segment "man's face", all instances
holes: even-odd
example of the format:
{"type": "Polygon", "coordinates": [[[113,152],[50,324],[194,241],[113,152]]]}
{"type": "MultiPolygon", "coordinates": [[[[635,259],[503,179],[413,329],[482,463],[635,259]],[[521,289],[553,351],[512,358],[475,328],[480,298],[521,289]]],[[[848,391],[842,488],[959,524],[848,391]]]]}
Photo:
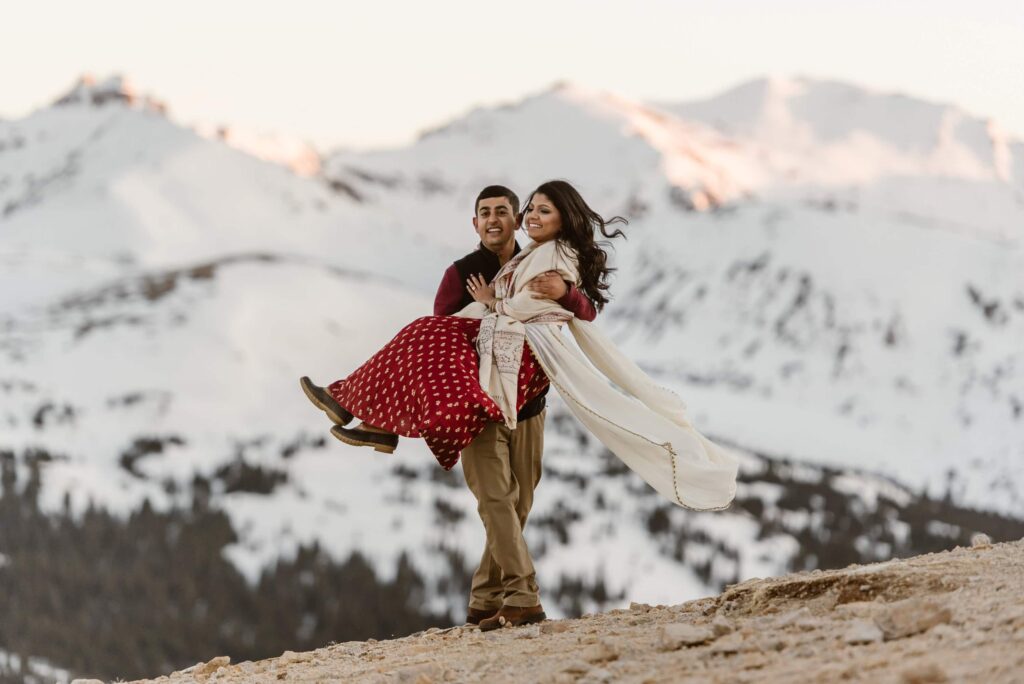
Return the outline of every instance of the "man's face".
{"type": "Polygon", "coordinates": [[[478,203],[476,215],[473,219],[473,224],[484,247],[493,252],[497,253],[514,239],[514,233],[516,225],[516,217],[513,212],[509,199],[505,197],[481,199],[478,203]]]}

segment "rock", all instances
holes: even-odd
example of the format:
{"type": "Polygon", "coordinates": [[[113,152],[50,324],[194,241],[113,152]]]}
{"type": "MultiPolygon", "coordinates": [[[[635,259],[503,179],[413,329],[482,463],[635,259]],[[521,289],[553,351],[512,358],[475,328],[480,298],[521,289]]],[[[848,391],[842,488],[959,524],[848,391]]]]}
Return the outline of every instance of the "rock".
{"type": "Polygon", "coordinates": [[[857,601],[836,606],[835,611],[841,615],[848,616],[866,618],[870,618],[877,605],[876,603],[867,601],[857,601]]]}
{"type": "Polygon", "coordinates": [[[207,676],[230,664],[230,656],[221,656],[212,659],[205,663],[197,664],[194,668],[193,673],[197,676],[207,676]]]}
{"type": "Polygon", "coordinates": [[[826,627],[828,622],[819,618],[811,617],[798,620],[795,624],[796,628],[802,631],[812,631],[826,627]]]}
{"type": "Polygon", "coordinates": [[[298,653],[291,651],[286,651],[279,657],[279,661],[283,664],[291,664],[310,661],[314,656],[308,652],[298,653]]]}
{"type": "Polygon", "coordinates": [[[591,666],[588,664],[580,660],[573,660],[562,667],[561,671],[562,673],[577,674],[582,674],[590,670],[591,666]]]}
{"type": "Polygon", "coordinates": [[[399,669],[394,674],[396,681],[402,684],[434,684],[434,682],[443,681],[445,674],[445,669],[439,662],[429,662],[399,669]]]}
{"type": "Polygon", "coordinates": [[[366,643],[359,641],[349,641],[331,645],[327,648],[325,655],[338,651],[346,654],[347,655],[355,655],[363,652],[366,647],[366,643]]]}
{"type": "Polygon", "coordinates": [[[589,663],[596,663],[612,661],[618,658],[618,650],[609,640],[601,640],[600,642],[587,646],[580,652],[580,656],[589,663]]]}
{"type": "Polygon", "coordinates": [[[578,680],[577,675],[569,672],[559,672],[552,675],[549,678],[541,680],[545,684],[575,684],[578,680]]]}
{"type": "Polygon", "coordinates": [[[984,549],[991,548],[992,542],[991,538],[987,534],[981,533],[977,533],[971,536],[971,548],[984,549]]]}
{"type": "Polygon", "coordinates": [[[629,609],[632,612],[645,613],[649,612],[653,608],[648,604],[633,602],[631,602],[629,609]]]}
{"type": "Polygon", "coordinates": [[[711,623],[711,629],[716,637],[731,633],[735,630],[735,627],[733,621],[723,616],[716,616],[711,623]]]}
{"type": "Polygon", "coordinates": [[[545,634],[554,634],[566,632],[570,630],[570,625],[568,621],[545,621],[540,626],[540,633],[545,634]]]}
{"type": "Polygon", "coordinates": [[[172,673],[172,677],[176,675],[192,674],[200,667],[204,665],[204,663],[200,662],[187,668],[172,673]]]}
{"type": "Polygon", "coordinates": [[[578,680],[578,684],[604,684],[612,680],[612,674],[608,670],[601,668],[595,668],[588,671],[578,680]]]}
{"type": "Polygon", "coordinates": [[[769,635],[759,639],[756,644],[756,650],[767,651],[783,651],[789,644],[787,640],[779,636],[769,635]]]}
{"type": "Polygon", "coordinates": [[[886,640],[890,640],[902,638],[923,632],[936,625],[950,622],[952,615],[950,609],[931,599],[912,598],[890,604],[883,609],[875,618],[875,623],[883,633],[886,640]]]}
{"type": "Polygon", "coordinates": [[[858,619],[851,622],[843,637],[844,642],[852,645],[874,643],[882,641],[884,636],[882,630],[874,623],[862,619],[858,619]]]}
{"type": "Polygon", "coordinates": [[[900,682],[903,684],[931,684],[948,682],[949,678],[943,669],[934,663],[931,663],[919,668],[909,668],[904,670],[901,674],[900,682]]]}
{"type": "Polygon", "coordinates": [[[755,648],[752,644],[746,642],[745,635],[739,632],[734,632],[717,640],[711,647],[711,652],[721,654],[730,654],[755,648]]]}
{"type": "Polygon", "coordinates": [[[659,637],[659,644],[662,650],[676,650],[684,646],[691,646],[708,642],[714,639],[716,635],[712,628],[684,623],[673,623],[662,627],[659,637]]]}

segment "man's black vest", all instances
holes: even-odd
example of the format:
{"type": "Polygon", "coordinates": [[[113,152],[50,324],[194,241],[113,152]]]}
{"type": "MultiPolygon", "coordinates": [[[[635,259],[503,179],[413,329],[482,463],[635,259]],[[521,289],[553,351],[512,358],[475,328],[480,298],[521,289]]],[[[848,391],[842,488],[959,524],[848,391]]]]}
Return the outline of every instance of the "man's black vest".
{"type": "MultiPolygon", "coordinates": [[[[497,255],[485,248],[481,244],[476,251],[454,262],[463,286],[471,275],[481,274],[487,283],[491,282],[497,274],[501,266],[497,255]]],[[[538,396],[525,404],[517,415],[517,421],[521,422],[537,415],[545,408],[548,387],[545,387],[538,396]]],[[[460,309],[474,301],[464,286],[459,307],[460,309]]],[[[520,246],[515,242],[513,256],[520,251],[520,246]]]]}

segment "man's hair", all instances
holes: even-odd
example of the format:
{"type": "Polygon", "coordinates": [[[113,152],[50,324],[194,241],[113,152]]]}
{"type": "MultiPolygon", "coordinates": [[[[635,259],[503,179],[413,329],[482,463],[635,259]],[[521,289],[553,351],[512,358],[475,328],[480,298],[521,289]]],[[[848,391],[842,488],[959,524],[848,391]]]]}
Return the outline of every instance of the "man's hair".
{"type": "Polygon", "coordinates": [[[480,200],[502,197],[508,199],[513,213],[517,218],[520,210],[520,204],[518,196],[510,189],[501,185],[491,185],[484,188],[477,197],[474,208],[474,216],[479,208],[480,200]]]}

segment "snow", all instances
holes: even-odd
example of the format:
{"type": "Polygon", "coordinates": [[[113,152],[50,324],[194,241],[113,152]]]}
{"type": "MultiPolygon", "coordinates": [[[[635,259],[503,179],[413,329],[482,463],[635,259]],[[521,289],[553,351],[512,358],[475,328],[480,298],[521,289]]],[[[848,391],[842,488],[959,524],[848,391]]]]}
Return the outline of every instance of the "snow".
{"type": "Polygon", "coordinates": [[[255,157],[282,165],[301,176],[312,177],[318,175],[321,169],[320,155],[310,143],[304,140],[278,133],[245,129],[235,126],[200,126],[195,130],[205,137],[220,140],[231,146],[255,157]]]}
{"type": "Polygon", "coordinates": [[[24,666],[26,672],[33,673],[26,676],[24,680],[25,684],[35,684],[39,682],[51,682],[66,683],[72,680],[70,671],[56,666],[43,658],[29,657],[22,664],[22,656],[0,649],[0,672],[7,672],[16,673],[24,666]]]}

